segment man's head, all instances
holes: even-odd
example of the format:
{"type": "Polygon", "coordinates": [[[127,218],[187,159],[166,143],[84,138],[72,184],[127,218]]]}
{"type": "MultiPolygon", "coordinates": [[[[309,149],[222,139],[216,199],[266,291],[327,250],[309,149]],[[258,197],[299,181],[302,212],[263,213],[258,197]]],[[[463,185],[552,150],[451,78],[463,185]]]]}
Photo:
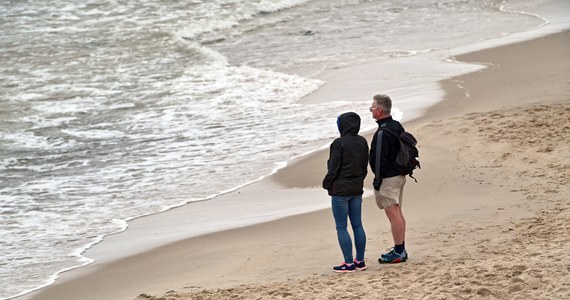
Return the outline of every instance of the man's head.
{"type": "Polygon", "coordinates": [[[381,94],[376,94],[378,95],[373,96],[373,101],[371,106],[369,109],[372,114],[373,118],[377,120],[390,116],[391,112],[392,102],[389,96],[381,94]]]}

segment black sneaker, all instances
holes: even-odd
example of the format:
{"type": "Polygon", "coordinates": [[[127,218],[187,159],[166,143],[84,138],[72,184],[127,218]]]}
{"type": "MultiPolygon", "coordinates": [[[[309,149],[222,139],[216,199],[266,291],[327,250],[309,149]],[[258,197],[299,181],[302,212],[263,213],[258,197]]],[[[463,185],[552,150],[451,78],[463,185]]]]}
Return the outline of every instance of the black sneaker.
{"type": "Polygon", "coordinates": [[[360,262],[357,262],[355,259],[354,261],[354,265],[355,269],[363,271],[364,269],[365,271],[367,267],[364,260],[360,262]]]}
{"type": "Polygon", "coordinates": [[[355,264],[350,264],[350,265],[344,262],[341,265],[333,267],[333,271],[338,273],[342,273],[355,272],[356,268],[355,269],[355,264]]]}

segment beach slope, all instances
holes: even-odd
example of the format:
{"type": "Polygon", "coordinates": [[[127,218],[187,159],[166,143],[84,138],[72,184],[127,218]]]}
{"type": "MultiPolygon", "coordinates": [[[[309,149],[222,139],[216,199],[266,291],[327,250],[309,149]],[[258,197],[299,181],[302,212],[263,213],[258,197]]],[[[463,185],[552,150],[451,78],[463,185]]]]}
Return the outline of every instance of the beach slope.
{"type": "MultiPolygon", "coordinates": [[[[392,243],[389,227],[383,212],[377,209],[372,198],[365,197],[363,219],[368,241],[366,255],[368,271],[349,274],[333,274],[330,268],[341,261],[331,211],[324,210],[185,240],[121,260],[107,263],[83,275],[57,283],[32,295],[33,299],[332,299],[350,298],[375,299],[391,298],[412,299],[482,298],[490,296],[501,299],[570,299],[570,293],[570,142],[570,32],[562,32],[533,40],[457,56],[456,60],[489,65],[484,70],[443,81],[446,99],[429,110],[424,118],[404,124],[419,139],[422,169],[417,172],[418,184],[409,179],[406,187],[404,208],[408,229],[406,244],[411,257],[407,263],[395,265],[379,265],[376,258],[392,243]]],[[[277,185],[293,191],[315,187],[324,176],[327,151],[320,151],[300,160],[263,181],[269,186],[277,185]]],[[[257,197],[254,192],[240,197],[257,197]]]]}

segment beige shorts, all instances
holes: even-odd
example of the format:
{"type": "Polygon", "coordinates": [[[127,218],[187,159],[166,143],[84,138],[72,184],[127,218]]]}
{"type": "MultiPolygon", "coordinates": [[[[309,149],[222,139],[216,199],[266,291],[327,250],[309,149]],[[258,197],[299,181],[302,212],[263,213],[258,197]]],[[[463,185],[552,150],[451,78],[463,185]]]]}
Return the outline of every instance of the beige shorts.
{"type": "Polygon", "coordinates": [[[383,178],[379,191],[374,190],[376,203],[379,208],[382,209],[397,204],[401,207],[403,198],[403,189],[406,182],[405,176],[393,176],[395,177],[383,178]]]}

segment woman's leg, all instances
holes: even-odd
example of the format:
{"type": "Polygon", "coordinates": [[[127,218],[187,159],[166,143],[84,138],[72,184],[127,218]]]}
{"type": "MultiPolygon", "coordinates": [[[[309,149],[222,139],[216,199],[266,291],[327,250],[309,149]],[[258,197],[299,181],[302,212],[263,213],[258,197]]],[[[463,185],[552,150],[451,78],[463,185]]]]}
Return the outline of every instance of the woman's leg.
{"type": "Polygon", "coordinates": [[[344,258],[344,262],[349,264],[353,263],[352,246],[352,241],[347,229],[348,203],[349,197],[339,196],[332,196],[331,200],[333,215],[334,216],[339,244],[344,258]]]}
{"type": "Polygon", "coordinates": [[[348,213],[351,223],[354,234],[355,245],[356,251],[356,260],[360,261],[364,261],[364,256],[366,244],[366,237],[364,229],[362,223],[361,212],[362,214],[362,196],[353,196],[348,202],[348,213]]]}

